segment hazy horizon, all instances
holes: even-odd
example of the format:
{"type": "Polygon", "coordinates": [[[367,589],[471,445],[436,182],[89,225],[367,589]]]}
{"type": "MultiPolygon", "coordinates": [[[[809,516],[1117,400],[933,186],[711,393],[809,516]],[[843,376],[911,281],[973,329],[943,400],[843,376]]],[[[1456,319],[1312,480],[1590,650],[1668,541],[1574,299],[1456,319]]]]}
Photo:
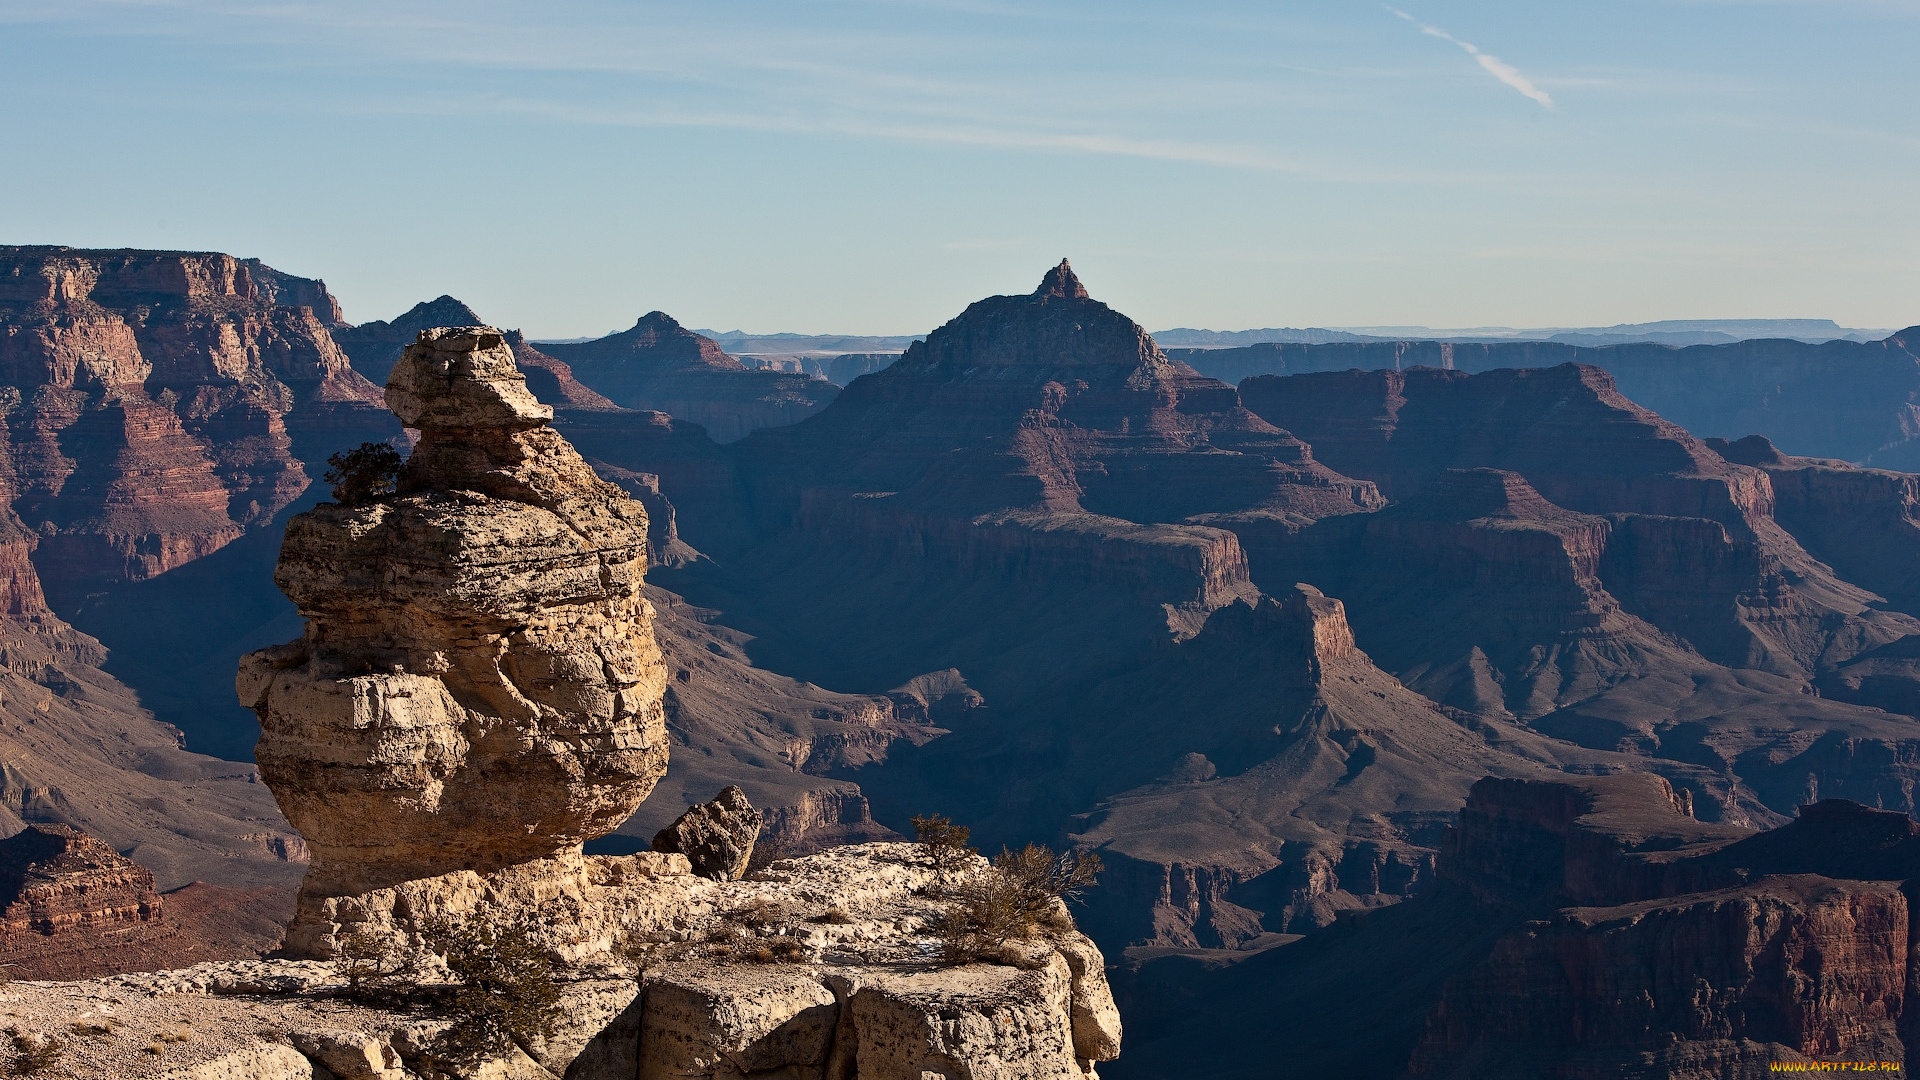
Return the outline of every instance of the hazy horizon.
{"type": "Polygon", "coordinates": [[[0,0],[15,166],[0,183],[0,242],[222,250],[328,282],[354,322],[384,319],[443,292],[537,338],[595,336],[660,308],[690,327],[875,335],[923,334],[983,295],[1027,291],[1051,262],[1069,256],[1094,295],[1149,327],[1596,327],[1674,319],[1830,318],[1845,327],[1896,328],[1920,322],[1920,225],[1910,208],[1920,157],[1919,78],[1908,61],[1920,39],[1920,3],[1666,0],[1545,7],[1515,3],[1184,5],[847,0],[816,5],[561,2],[532,10],[504,3],[289,2],[253,8],[220,0],[0,0]]]}

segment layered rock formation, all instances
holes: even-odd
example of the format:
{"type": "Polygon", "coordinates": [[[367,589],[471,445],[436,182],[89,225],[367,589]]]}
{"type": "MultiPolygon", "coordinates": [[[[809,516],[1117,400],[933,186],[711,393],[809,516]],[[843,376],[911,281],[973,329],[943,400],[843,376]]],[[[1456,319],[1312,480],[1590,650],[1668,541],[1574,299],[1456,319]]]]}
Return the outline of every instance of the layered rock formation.
{"type": "Polygon", "coordinates": [[[324,954],[339,900],[450,872],[499,869],[578,852],[582,841],[608,833],[638,807],[666,767],[662,697],[666,677],[640,588],[645,565],[646,512],[617,488],[596,478],[574,450],[546,425],[553,411],[532,398],[500,331],[470,326],[425,331],[395,367],[386,394],[396,415],[421,435],[392,496],[361,506],[324,505],[290,522],[277,580],[309,620],[304,639],[245,658],[240,695],[261,717],[261,773],[315,854],[289,944],[324,954]],[[516,793],[505,799],[500,785],[510,776],[516,793]]]}
{"type": "Polygon", "coordinates": [[[1909,806],[1910,722],[1815,691],[1857,658],[1888,655],[1914,628],[1812,555],[1776,521],[1770,477],[1734,463],[1623,397],[1597,371],[1339,376],[1248,385],[1239,395],[1176,364],[1060,267],[1031,295],[987,299],[798,426],[759,432],[720,453],[662,422],[623,439],[603,421],[568,427],[595,457],[655,478],[660,498],[676,506],[679,538],[705,554],[668,573],[673,589],[755,632],[737,644],[757,665],[875,696],[930,668],[954,667],[985,702],[933,741],[846,770],[883,823],[938,808],[991,842],[1033,838],[1099,845],[1112,868],[1088,923],[1109,945],[1250,950],[1417,892],[1432,880],[1440,822],[1480,772],[1659,770],[1715,822],[1773,825],[1813,792],[1909,806]]]}
{"type": "Polygon", "coordinates": [[[161,919],[162,905],[151,874],[94,838],[61,825],[33,825],[0,843],[0,963],[6,964],[12,978],[37,976],[21,967],[43,968],[55,953],[111,946],[117,942],[138,942],[146,930],[161,919]]]}
{"type": "MultiPolygon", "coordinates": [[[[291,523],[277,579],[309,618],[304,639],[245,658],[237,688],[262,717],[261,772],[315,853],[284,948],[295,956],[337,957],[351,934],[372,934],[403,951],[431,951],[435,920],[524,927],[549,954],[564,985],[565,1032],[478,1068],[575,1077],[784,1075],[902,1078],[934,1072],[1081,1078],[1118,1052],[1119,1029],[1096,951],[1062,911],[1012,966],[929,967],[927,934],[940,905],[924,895],[934,870],[915,846],[848,847],[735,882],[762,822],[737,787],[683,816],[663,839],[685,852],[586,857],[582,842],[608,834],[644,799],[665,768],[664,670],[641,589],[647,520],[641,506],[591,472],[526,389],[502,333],[486,326],[424,330],[395,366],[386,392],[394,412],[420,436],[393,493],[361,505],[323,505],[291,523]],[[656,962],[622,972],[620,948],[656,962]],[[790,962],[769,972],[758,952],[790,962]]],[[[372,1072],[449,1067],[431,1038],[394,1016],[364,1018],[353,1037],[290,1031],[287,1040],[306,1058],[337,1067],[328,1050],[361,1048],[372,1072]]],[[[295,971],[282,987],[303,990],[295,971]]]]}
{"type": "Polygon", "coordinates": [[[810,376],[766,370],[750,370],[709,339],[688,331],[663,312],[654,311],[640,318],[631,329],[588,342],[541,344],[540,350],[568,364],[576,377],[623,408],[660,411],[705,427],[717,442],[731,442],[758,428],[791,424],[822,409],[838,391],[831,383],[810,376]]]}
{"type": "MultiPolygon", "coordinates": [[[[830,685],[891,694],[931,668],[954,668],[981,698],[925,745],[840,765],[885,821],[936,808],[973,825],[983,839],[1062,841],[1075,814],[1077,841],[1101,846],[1112,870],[1088,917],[1106,941],[1237,945],[1325,924],[1340,910],[1391,902],[1429,879],[1437,823],[1485,770],[1626,766],[1627,760],[1501,726],[1474,731],[1407,691],[1354,648],[1338,603],[1311,590],[1253,588],[1241,538],[1295,536],[1319,520],[1364,516],[1384,503],[1373,486],[1327,469],[1299,440],[1244,410],[1232,389],[1168,361],[1136,324],[1094,300],[1064,264],[1032,294],[985,299],[799,426],[755,433],[726,455],[702,455],[666,425],[624,443],[570,426],[600,457],[649,472],[680,509],[681,536],[711,557],[676,570],[675,584],[757,627],[740,645],[758,662],[830,685]],[[1404,793],[1391,811],[1375,805],[1389,788],[1404,793]]],[[[1745,797],[1699,774],[1691,779],[1736,815],[1753,812],[1745,797]]]]}
{"type": "Polygon", "coordinates": [[[1257,1016],[1290,1015],[1259,1048],[1215,1049],[1211,1039],[1256,1015],[1236,1006],[1205,1016],[1191,1006],[1146,1007],[1147,1043],[1113,1075],[1231,1073],[1283,1055],[1307,1068],[1344,1068],[1405,1077],[1712,1077],[1765,1075],[1774,1062],[1903,1063],[1910,1056],[1913,935],[1908,910],[1920,830],[1909,817],[1835,800],[1805,807],[1793,823],[1766,833],[1696,821],[1686,799],[1658,777],[1631,776],[1483,781],[1476,785],[1444,847],[1433,892],[1391,910],[1369,913],[1324,934],[1204,975],[1151,959],[1128,980],[1171,979],[1209,1011],[1257,986],[1288,988],[1259,1003],[1257,1016]],[[1402,972],[1391,1002],[1342,995],[1367,976],[1375,957],[1394,958],[1402,972]],[[1183,1054],[1197,1044],[1209,1047],[1198,1063],[1183,1054]]]}
{"type": "MultiPolygon", "coordinates": [[[[1274,422],[1292,425],[1334,466],[1374,481],[1400,502],[1380,515],[1329,524],[1295,541],[1253,547],[1256,571],[1314,580],[1349,600],[1361,640],[1417,689],[1462,709],[1527,718],[1542,730],[1593,746],[1646,751],[1695,762],[1716,739],[1739,744],[1708,752],[1727,765],[1760,741],[1743,732],[1769,704],[1854,738],[1906,740],[1872,715],[1824,704],[1805,711],[1791,699],[1859,657],[1908,638],[1917,627],[1908,616],[1877,610],[1874,597],[1817,559],[1775,518],[1775,487],[1766,471],[1729,461],[1673,425],[1621,397],[1604,371],[1570,366],[1472,375],[1435,370],[1356,372],[1248,380],[1246,401],[1274,422]],[[1694,749],[1663,748],[1661,712],[1716,716],[1723,730],[1681,737],[1694,749]]],[[[1768,792],[1776,810],[1791,809],[1792,798],[1768,792]]]]}
{"type": "Polygon", "coordinates": [[[1608,370],[1626,396],[1700,435],[1733,439],[1758,432],[1796,454],[1832,457],[1897,469],[1920,469],[1920,331],[1918,326],[1873,343],[1836,340],[1815,344],[1775,339],[1681,348],[1647,343],[1592,347],[1540,341],[1492,343],[1418,341],[1256,345],[1244,348],[1178,351],[1179,357],[1207,374],[1233,382],[1264,375],[1288,375],[1356,369],[1405,370],[1418,366],[1472,372],[1579,364],[1608,370]]]}
{"type": "Polygon", "coordinates": [[[0,247],[0,378],[12,391],[5,424],[10,478],[5,500],[39,541],[32,558],[57,605],[113,582],[146,579],[206,555],[268,520],[297,496],[309,480],[292,447],[296,440],[336,446],[373,422],[365,416],[376,389],[353,371],[329,334],[341,315],[322,283],[283,275],[255,261],[216,254],[0,247]]]}
{"type": "Polygon", "coordinates": [[[1544,906],[1571,904],[1543,922],[1530,922],[1498,941],[1486,959],[1450,985],[1430,1015],[1409,1076],[1625,1075],[1703,1077],[1762,1072],[1774,1061],[1903,1062],[1912,934],[1902,880],[1915,874],[1916,827],[1909,817],[1835,801],[1804,807],[1797,821],[1775,832],[1744,837],[1693,825],[1672,798],[1576,783],[1532,787],[1488,784],[1476,787],[1443,865],[1449,875],[1493,906],[1532,914],[1544,906]]]}
{"type": "Polygon", "coordinates": [[[240,891],[198,882],[161,895],[153,873],[94,837],[61,824],[34,824],[0,842],[0,969],[13,981],[70,978],[189,965],[201,961],[254,957],[278,944],[286,912],[291,906],[291,890],[272,886],[240,891]]]}

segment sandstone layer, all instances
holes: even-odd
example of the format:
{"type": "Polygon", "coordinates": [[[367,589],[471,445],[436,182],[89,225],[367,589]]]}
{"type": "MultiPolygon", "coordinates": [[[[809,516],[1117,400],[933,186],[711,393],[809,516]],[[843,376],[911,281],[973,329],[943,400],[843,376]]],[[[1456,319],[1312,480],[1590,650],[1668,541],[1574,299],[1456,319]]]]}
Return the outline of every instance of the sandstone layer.
{"type": "Polygon", "coordinates": [[[609,833],[635,810],[665,769],[664,670],[641,589],[647,520],[642,506],[597,477],[548,423],[553,412],[529,394],[501,332],[487,327],[426,330],[396,365],[387,387],[388,404],[420,437],[392,495],[358,506],[324,504],[290,523],[276,580],[309,620],[302,640],[247,656],[238,679],[241,698],[261,716],[261,773],[315,856],[289,943],[297,952],[327,954],[341,899],[454,871],[490,871],[544,859],[577,860],[581,842],[609,833]]]}

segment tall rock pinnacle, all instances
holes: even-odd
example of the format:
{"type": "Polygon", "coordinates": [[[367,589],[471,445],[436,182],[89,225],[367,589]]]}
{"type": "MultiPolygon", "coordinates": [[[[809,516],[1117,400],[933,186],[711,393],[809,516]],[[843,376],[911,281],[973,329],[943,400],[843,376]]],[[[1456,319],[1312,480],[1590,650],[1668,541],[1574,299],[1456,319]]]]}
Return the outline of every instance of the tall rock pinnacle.
{"type": "Polygon", "coordinates": [[[1068,260],[1063,258],[1057,266],[1048,272],[1033,295],[1042,298],[1087,299],[1091,296],[1074,273],[1068,260]]]}
{"type": "Polygon", "coordinates": [[[388,406],[421,437],[392,494],[361,505],[324,504],[290,522],[275,579],[308,620],[303,639],[243,658],[237,688],[263,725],[257,756],[263,778],[314,853],[298,916],[306,920],[327,901],[460,870],[486,873],[553,856],[576,856],[583,841],[609,833],[635,810],[665,770],[668,755],[661,698],[666,675],[641,587],[646,560],[644,509],[620,490],[599,480],[574,449],[547,425],[553,413],[529,392],[501,332],[488,326],[424,330],[396,363],[385,392],[388,406]]]}

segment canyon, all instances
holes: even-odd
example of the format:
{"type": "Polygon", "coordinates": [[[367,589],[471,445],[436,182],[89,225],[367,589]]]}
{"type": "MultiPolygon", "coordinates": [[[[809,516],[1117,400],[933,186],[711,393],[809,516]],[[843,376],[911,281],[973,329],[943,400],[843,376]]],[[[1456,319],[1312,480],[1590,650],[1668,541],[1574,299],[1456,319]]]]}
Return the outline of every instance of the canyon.
{"type": "MultiPolygon", "coordinates": [[[[1889,944],[1860,945],[1903,916],[1867,871],[1756,859],[1721,873],[1711,851],[1836,820],[1834,846],[1878,821],[1823,799],[1908,815],[1920,750],[1920,582],[1912,571],[1920,492],[1895,451],[1801,439],[1780,412],[1649,409],[1621,350],[1396,354],[1370,342],[1281,348],[1290,375],[1231,370],[1251,349],[1168,352],[1059,265],[1030,293],[983,299],[888,363],[845,357],[845,389],[792,372],[755,371],[658,312],[598,342],[532,343],[444,295],[387,322],[348,325],[322,285],[227,256],[5,248],[14,285],[2,320],[21,403],[8,413],[11,513],[3,524],[7,831],[55,821],[103,839],[170,889],[255,890],[292,912],[291,886],[315,857],[293,941],[316,956],[398,861],[436,880],[497,848],[495,821],[457,853],[394,850],[372,833],[306,844],[257,781],[331,776],[311,806],[385,797],[310,741],[329,671],[387,680],[547,746],[554,777],[580,776],[582,746],[621,744],[627,776],[592,780],[605,802],[501,857],[565,870],[567,896],[605,896],[611,875],[702,891],[647,851],[685,809],[735,785],[765,819],[761,844],[791,859],[886,858],[914,814],[947,813],[989,850],[1036,841],[1099,852],[1108,869],[1074,918],[1119,968],[1121,1004],[1142,1023],[1108,1076],[1205,1075],[1196,1014],[1237,999],[1300,1011],[1289,1059],[1352,1066],[1363,1018],[1333,1016],[1312,997],[1348,995],[1396,1018],[1373,1058],[1384,1075],[1602,1074],[1641,1052],[1630,1031],[1673,1031],[1701,1076],[1782,1054],[1903,1053],[1889,944]],[[1624,987],[1657,1003],[1650,1016],[1603,1015],[1575,989],[1522,1009],[1511,994],[1576,952],[1617,968],[1665,942],[1724,940],[1747,920],[1789,950],[1851,949],[1846,987],[1880,987],[1872,1014],[1792,998],[1778,1022],[1669,1006],[1664,984],[1624,987]],[[1560,785],[1563,799],[1644,802],[1658,836],[1602,843],[1633,854],[1588,891],[1524,883],[1457,847],[1488,821],[1546,813],[1500,800],[1560,785]],[[508,589],[462,576],[494,559],[435,547],[386,584],[368,568],[508,490],[515,502],[570,521],[580,492],[626,516],[586,531],[619,543],[560,555],[572,525],[501,532],[492,551],[534,547],[559,561],[508,589]],[[481,442],[403,404],[398,422],[373,384],[432,389],[396,365],[450,325],[492,335],[448,350],[489,356],[512,433],[481,442]],[[589,663],[528,630],[493,671],[462,644],[553,588],[581,607],[550,625],[586,625],[596,604],[646,612],[649,647],[589,663]],[[316,507],[326,454],[371,439],[411,448],[399,499],[380,508],[316,507]],[[232,697],[232,665],[245,653],[269,736],[232,697]],[[658,696],[657,712],[626,714],[608,671],[658,696]],[[548,731],[556,700],[604,725],[548,731]],[[1569,1026],[1610,1033],[1566,1058],[1569,1026]],[[1628,869],[1684,849],[1689,870],[1628,869]],[[355,614],[403,600],[404,622],[355,614]],[[420,609],[435,589],[471,607],[420,609]]],[[[471,822],[485,821],[484,784],[460,794],[459,724],[422,715],[416,765],[471,822]]],[[[1897,373],[1905,336],[1877,343],[1762,343],[1785,357],[1798,347],[1897,373]]],[[[1727,347],[1649,352],[1646,364],[1724,364],[1731,402],[1756,375],[1727,347]]],[[[1762,986],[1700,954],[1731,995],[1780,1001],[1785,983],[1762,986]]],[[[1243,1067],[1244,1034],[1213,1028],[1220,1069],[1243,1067]]],[[[165,891],[159,922],[201,910],[165,891]]]]}
{"type": "MultiPolygon", "coordinates": [[[[945,957],[934,934],[953,915],[937,890],[1000,874],[975,855],[942,868],[912,844],[847,845],[808,859],[779,861],[740,881],[762,820],[737,787],[687,811],[648,853],[588,857],[582,847],[632,815],[667,769],[663,664],[643,590],[649,520],[642,504],[596,474],[550,424],[554,410],[534,399],[501,330],[468,326],[425,329],[395,362],[384,399],[418,440],[399,474],[290,520],[275,577],[306,619],[302,637],[243,657],[235,688],[261,719],[261,775],[314,853],[278,957],[76,984],[38,984],[9,1013],[17,1052],[53,1046],[98,1075],[288,1077],[626,1080],[743,1075],[893,1080],[941,1074],[1085,1079],[1118,1054],[1121,1031],[1099,954],[1056,895],[1027,929],[1001,935],[991,957],[945,957]],[[536,954],[547,998],[472,978],[509,940],[536,954]],[[485,1001],[542,1011],[538,1024],[507,1017],[501,1035],[463,1026],[473,1007],[432,987],[479,987],[485,1001]],[[141,1057],[122,1037],[70,1046],[49,1032],[117,1036],[128,1025],[159,1034],[141,1057]],[[375,995],[362,982],[369,941],[386,973],[413,972],[375,995]]],[[[17,923],[69,923],[69,934],[110,934],[160,915],[149,874],[79,834],[38,826],[9,841],[3,855],[32,859],[17,888],[0,874],[0,947],[10,943],[17,923]]]]}

